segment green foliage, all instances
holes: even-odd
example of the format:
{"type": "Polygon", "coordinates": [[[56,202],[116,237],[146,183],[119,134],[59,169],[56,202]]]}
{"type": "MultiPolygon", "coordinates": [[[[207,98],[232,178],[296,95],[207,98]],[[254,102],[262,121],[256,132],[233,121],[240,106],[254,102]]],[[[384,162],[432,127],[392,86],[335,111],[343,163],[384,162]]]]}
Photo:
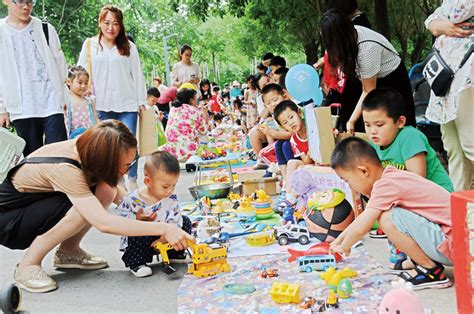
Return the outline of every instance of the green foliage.
{"type": "MultiPolygon", "coordinates": [[[[241,82],[244,77],[253,72],[262,55],[269,50],[286,58],[289,65],[304,62],[313,62],[322,52],[319,36],[318,24],[325,0],[113,0],[38,0],[33,12],[36,17],[46,18],[58,31],[64,52],[69,63],[75,64],[85,39],[96,35],[98,31],[98,15],[102,6],[110,3],[118,6],[123,10],[126,30],[133,36],[138,47],[146,79],[151,85],[151,78],[155,75],[165,76],[163,37],[175,34],[168,39],[170,65],[178,61],[178,49],[183,44],[190,44],[193,49],[193,60],[200,64],[202,72],[211,80],[221,84],[237,79],[241,82]]],[[[408,65],[417,61],[430,47],[430,36],[423,26],[424,19],[440,4],[440,0],[375,0],[387,1],[389,21],[381,21],[389,26],[392,42],[404,58],[408,65]]],[[[374,0],[358,0],[359,6],[366,13],[374,26],[376,25],[376,16],[374,0]]],[[[7,14],[6,7],[0,5],[0,17],[7,14]]]]}

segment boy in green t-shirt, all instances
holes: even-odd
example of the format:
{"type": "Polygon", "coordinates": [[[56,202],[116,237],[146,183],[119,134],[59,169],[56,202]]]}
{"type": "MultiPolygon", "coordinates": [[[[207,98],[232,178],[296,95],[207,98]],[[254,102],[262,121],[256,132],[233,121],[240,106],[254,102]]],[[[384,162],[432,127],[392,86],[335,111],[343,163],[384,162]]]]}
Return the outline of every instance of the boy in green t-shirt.
{"type": "Polygon", "coordinates": [[[406,118],[403,114],[405,103],[402,97],[396,90],[381,88],[370,92],[364,100],[362,107],[362,113],[365,125],[366,132],[369,138],[371,144],[375,149],[384,167],[391,165],[401,170],[405,170],[416,173],[441,186],[450,192],[453,192],[453,185],[446,171],[441,164],[434,150],[430,145],[426,136],[419,130],[410,126],[405,126],[406,118]]]}
{"type": "MultiPolygon", "coordinates": [[[[405,126],[406,118],[403,114],[406,106],[403,98],[398,92],[392,89],[380,88],[371,91],[366,97],[363,102],[362,111],[366,132],[371,144],[375,149],[384,167],[390,165],[402,170],[406,170],[418,174],[439,185],[449,192],[453,192],[454,189],[451,181],[446,171],[441,164],[434,150],[430,145],[426,137],[422,132],[415,128],[410,126],[405,126]]],[[[391,246],[390,262],[395,263],[399,260],[406,258],[403,253],[391,246]]],[[[378,229],[370,232],[371,238],[387,238],[382,230],[378,229]]]]}

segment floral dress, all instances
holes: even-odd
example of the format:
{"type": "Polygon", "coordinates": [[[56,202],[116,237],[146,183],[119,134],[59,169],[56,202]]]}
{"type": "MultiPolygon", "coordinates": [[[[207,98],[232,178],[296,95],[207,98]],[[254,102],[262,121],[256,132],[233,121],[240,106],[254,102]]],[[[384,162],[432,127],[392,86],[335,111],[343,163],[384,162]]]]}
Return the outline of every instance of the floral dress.
{"type": "MultiPolygon", "coordinates": [[[[444,97],[437,97],[431,92],[429,103],[426,114],[427,118],[432,121],[437,123],[444,124],[456,119],[461,94],[465,89],[473,87],[474,67],[474,55],[471,56],[460,70],[459,66],[470,46],[474,44],[474,36],[464,38],[450,37],[442,35],[435,40],[434,47],[438,49],[442,57],[451,68],[452,70],[456,72],[449,91],[444,97]]],[[[474,11],[474,7],[471,0],[444,0],[441,6],[426,19],[425,24],[426,28],[433,20],[440,19],[446,19],[454,23],[459,23],[467,20],[473,17],[474,11]]]]}
{"type": "Polygon", "coordinates": [[[248,93],[247,100],[249,103],[247,106],[247,118],[246,125],[248,129],[250,129],[257,123],[258,117],[257,105],[256,104],[257,91],[249,89],[247,92],[248,93]]]}
{"type": "Polygon", "coordinates": [[[187,160],[190,156],[198,154],[197,153],[200,135],[205,135],[207,130],[205,118],[201,110],[194,106],[186,104],[184,104],[179,107],[171,107],[168,121],[166,131],[165,131],[167,142],[163,147],[164,150],[176,156],[178,160],[182,161],[187,160]]]}

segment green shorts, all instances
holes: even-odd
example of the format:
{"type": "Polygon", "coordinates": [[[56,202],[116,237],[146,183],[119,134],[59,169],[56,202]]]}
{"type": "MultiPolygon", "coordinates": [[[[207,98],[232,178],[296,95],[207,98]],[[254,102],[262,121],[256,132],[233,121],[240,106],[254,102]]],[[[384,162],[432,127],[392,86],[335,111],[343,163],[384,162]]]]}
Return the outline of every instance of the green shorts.
{"type": "Polygon", "coordinates": [[[451,266],[453,262],[440,252],[437,248],[446,238],[439,225],[415,213],[395,206],[392,210],[391,218],[394,225],[398,230],[412,238],[417,243],[427,256],[433,260],[445,265],[451,266]]]}

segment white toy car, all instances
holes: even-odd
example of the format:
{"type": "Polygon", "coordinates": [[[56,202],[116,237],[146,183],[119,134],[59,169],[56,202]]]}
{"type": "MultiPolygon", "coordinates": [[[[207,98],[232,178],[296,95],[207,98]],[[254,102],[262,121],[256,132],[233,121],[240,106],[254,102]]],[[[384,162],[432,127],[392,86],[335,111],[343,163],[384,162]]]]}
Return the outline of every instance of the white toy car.
{"type": "Polygon", "coordinates": [[[296,224],[287,224],[280,227],[275,228],[274,235],[275,233],[275,237],[280,245],[287,245],[289,241],[298,242],[303,245],[305,245],[309,243],[310,234],[306,227],[296,224]]]}

